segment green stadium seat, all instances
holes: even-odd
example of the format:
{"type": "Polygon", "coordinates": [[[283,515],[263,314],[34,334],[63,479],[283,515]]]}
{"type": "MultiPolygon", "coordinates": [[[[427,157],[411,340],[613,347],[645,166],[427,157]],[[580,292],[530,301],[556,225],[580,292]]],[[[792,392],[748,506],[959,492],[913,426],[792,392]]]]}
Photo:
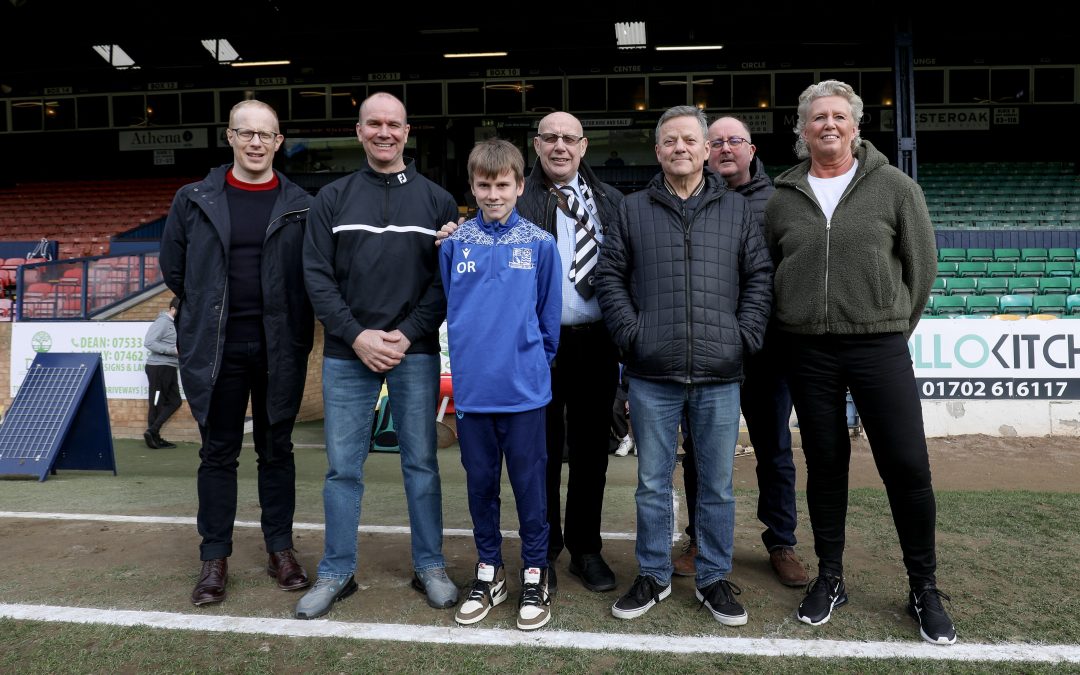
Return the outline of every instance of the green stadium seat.
{"type": "Polygon", "coordinates": [[[987,277],[975,279],[977,292],[980,296],[989,294],[998,295],[1002,295],[1007,294],[1008,285],[1007,278],[1003,277],[987,277]]]}
{"type": "Polygon", "coordinates": [[[1080,276],[1074,276],[1070,281],[1070,293],[1080,293],[1080,276]]]}
{"type": "Polygon", "coordinates": [[[1066,313],[1067,309],[1067,296],[1063,294],[1052,294],[1033,297],[1033,313],[1040,314],[1048,314],[1060,316],[1066,313]]]}
{"type": "Polygon", "coordinates": [[[1007,281],[1008,294],[1017,294],[1038,295],[1038,278],[1034,277],[1009,277],[1007,281]]]}
{"type": "Polygon", "coordinates": [[[972,262],[991,262],[994,260],[993,253],[993,249],[987,248],[969,248],[967,251],[967,261],[972,262]]]}
{"type": "Polygon", "coordinates": [[[998,313],[999,305],[999,297],[991,295],[971,295],[964,298],[966,311],[968,315],[990,314],[994,314],[998,313]]]}
{"type": "Polygon", "coordinates": [[[1071,278],[1057,277],[1043,277],[1038,279],[1039,295],[1054,294],[1069,294],[1071,287],[1071,278]]]}
{"type": "Polygon", "coordinates": [[[957,273],[959,277],[983,277],[987,275],[987,267],[988,263],[984,262],[965,262],[958,262],[957,273]]]}
{"type": "Polygon", "coordinates": [[[946,295],[954,296],[963,295],[973,295],[977,293],[977,288],[976,286],[977,278],[960,276],[962,277],[950,278],[945,280],[946,295]]]}
{"type": "Polygon", "coordinates": [[[1002,314],[1013,314],[1026,315],[1030,314],[1033,306],[1033,298],[1029,295],[1009,295],[1002,296],[999,300],[999,309],[1002,314]]]}
{"type": "Polygon", "coordinates": [[[995,262],[987,263],[987,275],[990,277],[1010,277],[1015,275],[1016,267],[1017,262],[1009,262],[1005,261],[999,262],[995,262]]]}
{"type": "Polygon", "coordinates": [[[933,296],[933,311],[935,316],[944,316],[961,315],[965,313],[964,298],[959,296],[933,296]]]}
{"type": "Polygon", "coordinates": [[[1080,294],[1074,294],[1067,295],[1066,302],[1067,313],[1071,315],[1080,315],[1080,294]]]}
{"type": "Polygon", "coordinates": [[[967,253],[965,248],[943,248],[938,250],[938,260],[942,262],[961,262],[967,260],[967,253]]]}
{"type": "Polygon", "coordinates": [[[1045,248],[1021,248],[1021,261],[1028,262],[1046,262],[1049,258],[1049,251],[1045,248]]]}
{"type": "Polygon", "coordinates": [[[932,285],[931,292],[930,290],[931,295],[946,295],[946,286],[944,277],[936,277],[932,285]]]}
{"type": "Polygon", "coordinates": [[[922,312],[922,316],[933,316],[933,307],[935,299],[943,296],[931,294],[928,298],[927,302],[922,312]]]}
{"type": "Polygon", "coordinates": [[[997,262],[1020,262],[1020,249],[1016,248],[994,248],[994,260],[997,262]]]}
{"type": "Polygon", "coordinates": [[[1049,261],[1075,262],[1077,259],[1076,250],[1071,248],[1049,248],[1049,261]]]}
{"type": "Polygon", "coordinates": [[[1016,275],[1023,277],[1041,277],[1045,275],[1045,262],[1025,261],[1016,264],[1016,275]]]}
{"type": "Polygon", "coordinates": [[[1049,277],[1056,277],[1071,278],[1073,275],[1075,263],[1062,261],[1052,261],[1045,263],[1045,274],[1049,277]]]}
{"type": "Polygon", "coordinates": [[[937,277],[953,277],[957,276],[958,262],[937,262],[937,277]]]}

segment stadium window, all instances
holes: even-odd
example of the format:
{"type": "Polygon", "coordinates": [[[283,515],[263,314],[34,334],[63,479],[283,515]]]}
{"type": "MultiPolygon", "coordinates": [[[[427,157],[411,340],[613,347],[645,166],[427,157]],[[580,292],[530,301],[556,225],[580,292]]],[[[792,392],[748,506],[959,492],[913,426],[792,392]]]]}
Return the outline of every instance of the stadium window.
{"type": "Polygon", "coordinates": [[[527,112],[548,112],[564,110],[562,79],[558,78],[530,80],[531,87],[525,91],[525,108],[527,112]]]}
{"type": "Polygon", "coordinates": [[[606,78],[569,78],[568,83],[568,102],[567,109],[575,112],[592,111],[607,111],[606,86],[606,78]]]}
{"type": "Polygon", "coordinates": [[[1062,68],[1036,68],[1034,72],[1034,94],[1036,103],[1054,103],[1058,102],[1073,103],[1075,98],[1075,68],[1071,67],[1062,68]]]}
{"type": "Polygon", "coordinates": [[[359,115],[359,106],[367,96],[367,88],[363,84],[345,87],[332,87],[331,92],[331,116],[335,119],[348,119],[357,122],[359,115]]]}
{"type": "Polygon", "coordinates": [[[488,81],[484,83],[485,113],[490,114],[518,114],[524,111],[524,89],[528,86],[525,82],[518,80],[512,81],[488,81]]]}
{"type": "Polygon", "coordinates": [[[990,102],[990,91],[989,70],[985,68],[966,69],[962,68],[951,68],[949,72],[948,87],[950,104],[971,104],[975,103],[984,104],[990,102]]]}
{"type": "Polygon", "coordinates": [[[326,100],[328,89],[325,85],[314,85],[310,86],[298,87],[290,89],[291,107],[291,119],[298,120],[321,120],[326,118],[327,102],[326,100]]]}
{"type": "Polygon", "coordinates": [[[692,77],[693,93],[693,104],[702,109],[725,109],[731,107],[731,75],[696,74],[692,77]]]}
{"type": "Polygon", "coordinates": [[[199,92],[187,92],[181,93],[181,119],[183,124],[215,123],[214,108],[214,96],[212,92],[201,91],[199,92]]]}
{"type": "Polygon", "coordinates": [[[11,100],[12,131],[42,131],[44,101],[38,99],[11,100]]]}
{"type": "Polygon", "coordinates": [[[62,130],[71,130],[76,128],[75,103],[74,98],[62,98],[58,99],[45,99],[43,108],[44,126],[45,131],[62,130]]]}
{"type": "Polygon", "coordinates": [[[774,74],[775,100],[777,107],[797,107],[800,94],[809,86],[815,83],[814,72],[785,72],[774,74]]]}
{"type": "Polygon", "coordinates": [[[765,72],[743,75],[735,75],[732,80],[733,102],[733,108],[767,108],[771,106],[771,76],[765,72]]]}
{"type": "Polygon", "coordinates": [[[613,112],[644,111],[647,105],[645,77],[610,77],[608,81],[608,110],[613,112]]]}
{"type": "Polygon", "coordinates": [[[81,129],[100,128],[105,128],[109,126],[108,105],[109,101],[107,96],[86,96],[76,99],[77,126],[81,129]]]}
{"type": "Polygon", "coordinates": [[[452,82],[447,84],[447,111],[449,115],[470,114],[483,114],[484,108],[484,83],[479,81],[470,82],[452,82]]]}
{"type": "Polygon", "coordinates": [[[1027,103],[1030,99],[1030,69],[995,69],[990,72],[991,82],[990,86],[991,100],[995,103],[1027,103]]]}
{"type": "Polygon", "coordinates": [[[139,94],[137,95],[118,95],[112,97],[112,127],[121,127],[146,126],[146,95],[139,94]]]}
{"type": "Polygon", "coordinates": [[[920,70],[916,69],[914,79],[914,93],[916,105],[931,104],[944,104],[944,70],[940,69],[920,70]]]}
{"type": "Polygon", "coordinates": [[[663,110],[676,106],[687,105],[687,79],[685,75],[674,76],[670,75],[661,75],[648,77],[649,87],[649,105],[650,109],[663,110]]]}
{"type": "Polygon", "coordinates": [[[443,106],[442,85],[438,82],[431,82],[427,83],[406,83],[406,105],[409,116],[424,115],[441,115],[443,106]]]}
{"type": "Polygon", "coordinates": [[[859,71],[821,71],[819,79],[820,81],[831,79],[838,80],[851,86],[857,92],[861,92],[860,75],[859,71]]]}
{"type": "Polygon", "coordinates": [[[860,94],[866,105],[890,107],[895,104],[895,79],[892,71],[864,71],[861,76],[861,86],[860,94]]]}
{"type": "Polygon", "coordinates": [[[167,94],[147,94],[147,117],[149,122],[156,126],[175,126],[180,124],[180,101],[179,94],[171,93],[167,94]]]}

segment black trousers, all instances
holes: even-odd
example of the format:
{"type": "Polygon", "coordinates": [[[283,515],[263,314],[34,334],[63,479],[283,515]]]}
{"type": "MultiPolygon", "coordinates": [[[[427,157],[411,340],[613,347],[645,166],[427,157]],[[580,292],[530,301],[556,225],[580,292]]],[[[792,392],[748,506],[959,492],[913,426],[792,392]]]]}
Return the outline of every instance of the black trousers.
{"type": "Polygon", "coordinates": [[[200,560],[230,557],[232,550],[232,534],[237,505],[237,467],[243,439],[246,409],[250,396],[253,421],[253,438],[257,459],[259,501],[261,508],[261,525],[267,552],[275,552],[293,548],[292,528],[295,505],[295,468],[291,435],[296,418],[289,418],[270,426],[267,413],[267,360],[265,346],[260,342],[225,343],[219,374],[213,390],[207,423],[199,426],[202,440],[197,481],[199,502],[197,525],[201,537],[200,560]]]}
{"type": "Polygon", "coordinates": [[[147,429],[155,436],[159,434],[162,427],[181,405],[181,399],[178,381],[177,367],[170,365],[146,365],[144,369],[147,375],[149,387],[148,396],[148,420],[147,429]]]}
{"type": "MultiPolygon", "coordinates": [[[[795,489],[796,476],[789,423],[792,409],[792,400],[783,373],[782,363],[776,348],[776,339],[770,331],[763,350],[744,359],[745,379],[740,392],[741,409],[754,450],[758,488],[757,518],[766,528],[760,536],[767,551],[783,546],[794,547],[796,543],[797,507],[795,489]]],[[[682,446],[686,454],[683,465],[688,517],[687,534],[694,540],[696,523],[697,473],[694,459],[692,438],[687,435],[682,446]]]]}
{"type": "Polygon", "coordinates": [[[612,409],[618,377],[618,353],[602,321],[580,326],[564,326],[560,333],[560,344],[552,371],[552,400],[546,410],[547,458],[547,501],[549,532],[548,558],[553,561],[565,547],[573,554],[599,553],[602,547],[600,527],[609,451],[608,441],[612,409]],[[564,529],[562,525],[560,492],[564,445],[568,451],[569,466],[564,529]]]}
{"type": "Polygon", "coordinates": [[[845,393],[849,389],[863,424],[879,474],[885,486],[909,578],[912,586],[935,582],[936,564],[935,531],[936,509],[919,396],[905,337],[899,333],[859,335],[801,335],[781,333],[781,349],[788,372],[788,382],[798,417],[807,470],[807,500],[820,572],[842,575],[848,493],[850,439],[847,426],[845,393]]]}

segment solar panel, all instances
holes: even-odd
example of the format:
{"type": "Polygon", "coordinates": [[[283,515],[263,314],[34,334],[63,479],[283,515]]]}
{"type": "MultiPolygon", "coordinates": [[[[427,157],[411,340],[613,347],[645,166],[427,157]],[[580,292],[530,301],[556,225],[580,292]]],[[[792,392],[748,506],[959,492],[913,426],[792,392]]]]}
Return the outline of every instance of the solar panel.
{"type": "Polygon", "coordinates": [[[58,468],[116,470],[100,354],[41,353],[36,356],[0,426],[0,474],[36,474],[41,482],[58,468]]]}

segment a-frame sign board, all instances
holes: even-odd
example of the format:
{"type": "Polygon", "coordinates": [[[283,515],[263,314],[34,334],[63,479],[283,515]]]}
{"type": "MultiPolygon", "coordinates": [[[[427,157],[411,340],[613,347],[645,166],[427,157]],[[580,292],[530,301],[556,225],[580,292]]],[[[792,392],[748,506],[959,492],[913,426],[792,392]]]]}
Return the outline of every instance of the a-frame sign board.
{"type": "Polygon", "coordinates": [[[98,353],[41,353],[36,356],[0,426],[0,474],[37,474],[39,482],[58,469],[81,470],[109,470],[117,474],[101,358],[98,353]]]}

